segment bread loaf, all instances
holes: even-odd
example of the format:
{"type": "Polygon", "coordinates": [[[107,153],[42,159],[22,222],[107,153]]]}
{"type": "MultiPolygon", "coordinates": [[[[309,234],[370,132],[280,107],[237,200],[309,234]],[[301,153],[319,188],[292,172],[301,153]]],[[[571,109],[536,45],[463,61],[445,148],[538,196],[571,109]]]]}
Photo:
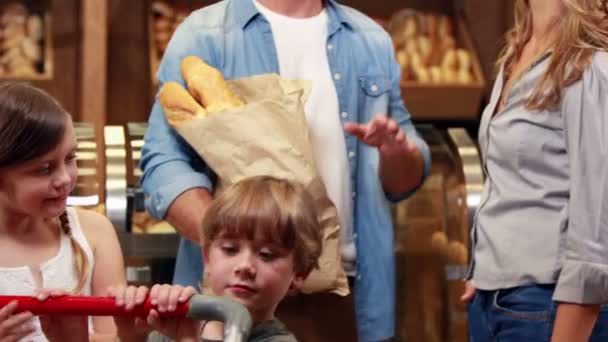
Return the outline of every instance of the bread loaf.
{"type": "Polygon", "coordinates": [[[221,72],[207,64],[201,58],[194,56],[188,56],[181,62],[181,72],[184,79],[190,92],[205,108],[210,113],[222,111],[237,107],[242,106],[243,102],[235,95],[230,90],[221,72]]]}
{"type": "Polygon", "coordinates": [[[207,111],[191,96],[189,92],[178,83],[174,82],[167,82],[162,87],[159,94],[159,101],[164,111],[166,117],[169,123],[173,127],[177,127],[185,122],[198,117],[204,117],[207,115],[207,111]]]}

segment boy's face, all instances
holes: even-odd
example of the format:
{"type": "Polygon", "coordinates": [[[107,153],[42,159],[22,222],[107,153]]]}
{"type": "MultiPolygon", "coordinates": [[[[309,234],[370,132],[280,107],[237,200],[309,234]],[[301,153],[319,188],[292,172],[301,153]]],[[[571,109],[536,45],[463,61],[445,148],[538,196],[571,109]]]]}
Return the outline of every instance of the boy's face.
{"type": "Polygon", "coordinates": [[[272,319],[277,306],[290,289],[297,289],[306,277],[295,274],[294,267],[293,252],[271,243],[252,241],[242,238],[229,238],[219,236],[205,252],[205,268],[209,285],[215,294],[229,296],[248,308],[253,317],[254,323],[272,319]]]}

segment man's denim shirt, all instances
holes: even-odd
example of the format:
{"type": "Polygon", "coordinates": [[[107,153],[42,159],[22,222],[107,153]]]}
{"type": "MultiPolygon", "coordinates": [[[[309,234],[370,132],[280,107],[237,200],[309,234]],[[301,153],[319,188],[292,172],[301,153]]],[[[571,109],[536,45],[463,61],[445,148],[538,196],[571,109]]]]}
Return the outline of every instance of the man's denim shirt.
{"type": "MultiPolygon", "coordinates": [[[[418,135],[402,102],[399,83],[400,69],[394,58],[392,43],[388,34],[372,20],[353,9],[338,4],[331,0],[326,2],[329,19],[327,50],[330,69],[338,95],[341,121],[365,123],[380,113],[385,113],[398,122],[410,141],[416,144],[424,159],[424,177],[428,176],[431,161],[428,146],[418,135]]],[[[355,137],[346,134],[345,140],[350,169],[354,215],[354,235],[357,246],[357,273],[354,291],[360,341],[376,341],[386,339],[394,334],[395,306],[395,271],[392,221],[389,201],[397,202],[411,194],[389,194],[384,192],[378,175],[379,157],[377,149],[359,143],[355,137]]],[[[279,72],[278,60],[270,25],[257,10],[251,0],[226,0],[194,12],[179,26],[172,38],[158,71],[159,84],[169,81],[184,82],[180,74],[180,62],[186,55],[197,55],[221,71],[228,80],[258,74],[279,72]]],[[[147,208],[156,218],[163,218],[172,201],[186,190],[197,187],[213,190],[214,176],[192,149],[169,127],[157,100],[152,109],[141,162],[143,188],[148,195],[147,208]]],[[[175,281],[184,284],[196,285],[203,275],[200,254],[191,242],[181,242],[175,281]]]]}

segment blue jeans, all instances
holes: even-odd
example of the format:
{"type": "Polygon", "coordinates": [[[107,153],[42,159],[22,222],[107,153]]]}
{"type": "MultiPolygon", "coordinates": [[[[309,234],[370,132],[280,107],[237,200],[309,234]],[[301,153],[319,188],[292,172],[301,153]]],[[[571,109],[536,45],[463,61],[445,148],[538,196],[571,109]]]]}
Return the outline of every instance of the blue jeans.
{"type": "MultiPolygon", "coordinates": [[[[472,301],[468,306],[469,336],[469,342],[518,342],[522,341],[539,342],[550,341],[554,323],[557,305],[552,299],[555,285],[532,285],[491,291],[478,290],[472,301]]],[[[589,341],[593,342],[608,341],[608,308],[603,306],[589,341]]]]}

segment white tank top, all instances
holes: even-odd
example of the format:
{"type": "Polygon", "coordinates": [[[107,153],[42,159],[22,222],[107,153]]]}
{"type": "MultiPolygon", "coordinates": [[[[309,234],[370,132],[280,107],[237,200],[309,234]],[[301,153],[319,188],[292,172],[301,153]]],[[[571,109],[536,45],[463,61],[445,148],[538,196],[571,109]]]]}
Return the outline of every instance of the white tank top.
{"type": "MultiPolygon", "coordinates": [[[[71,247],[70,237],[61,231],[60,243],[60,247],[57,255],[40,265],[42,280],[42,287],[52,289],[63,289],[67,291],[72,291],[78,284],[78,277],[74,269],[74,254],[71,247]]],[[[37,287],[30,269],[27,265],[20,267],[0,267],[0,295],[23,295],[28,296],[33,295],[37,287]]],[[[89,270],[92,270],[94,266],[93,252],[87,240],[82,231],[75,208],[67,208],[69,223],[74,238],[79,245],[83,248],[90,266],[89,270]]],[[[37,342],[47,341],[41,329],[39,319],[35,316],[33,322],[37,330],[31,335],[20,341],[33,341],[37,342]]],[[[91,272],[87,276],[82,295],[91,295],[91,272]]],[[[92,322],[89,317],[89,331],[92,331],[92,322]]]]}

